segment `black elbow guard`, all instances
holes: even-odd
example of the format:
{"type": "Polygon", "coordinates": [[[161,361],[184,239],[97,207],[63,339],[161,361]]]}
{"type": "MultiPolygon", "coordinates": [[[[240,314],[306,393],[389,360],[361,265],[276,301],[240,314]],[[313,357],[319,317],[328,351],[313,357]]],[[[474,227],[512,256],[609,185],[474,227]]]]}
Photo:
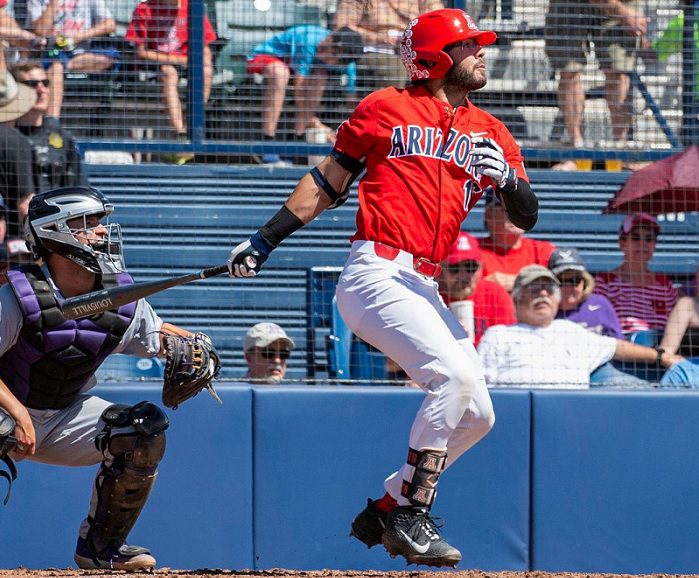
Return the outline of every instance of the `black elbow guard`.
{"type": "Polygon", "coordinates": [[[516,226],[526,231],[531,229],[535,226],[538,219],[538,200],[532,191],[528,182],[520,178],[515,189],[506,194],[502,195],[506,210],[510,221],[516,226]]]}

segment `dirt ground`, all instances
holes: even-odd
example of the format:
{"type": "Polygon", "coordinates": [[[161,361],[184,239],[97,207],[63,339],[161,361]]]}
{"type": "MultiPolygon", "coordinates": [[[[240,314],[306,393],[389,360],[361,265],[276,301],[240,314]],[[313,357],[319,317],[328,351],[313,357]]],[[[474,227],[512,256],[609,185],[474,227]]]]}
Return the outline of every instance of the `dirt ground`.
{"type": "MultiPolygon", "coordinates": [[[[421,570],[398,572],[323,570],[319,571],[301,571],[278,569],[263,571],[240,571],[217,569],[179,570],[160,568],[149,574],[154,578],[326,578],[435,578],[444,572],[421,570]]],[[[664,574],[642,575],[611,574],[561,573],[531,572],[493,572],[471,571],[448,571],[448,578],[672,578],[679,578],[690,575],[672,575],[664,574]]],[[[106,572],[99,570],[51,569],[41,570],[32,570],[23,568],[8,570],[0,570],[0,578],[64,578],[85,577],[94,578],[127,575],[123,572],[106,572]]],[[[148,576],[149,573],[139,573],[132,576],[148,576]]],[[[695,578],[699,575],[691,575],[695,578]]]]}

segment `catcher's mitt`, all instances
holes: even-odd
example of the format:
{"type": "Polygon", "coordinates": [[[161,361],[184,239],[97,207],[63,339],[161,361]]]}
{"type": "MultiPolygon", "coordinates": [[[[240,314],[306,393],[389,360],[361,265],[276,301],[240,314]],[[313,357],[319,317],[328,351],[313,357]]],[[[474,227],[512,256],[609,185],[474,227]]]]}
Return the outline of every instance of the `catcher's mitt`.
{"type": "Polygon", "coordinates": [[[203,333],[197,333],[192,337],[184,337],[165,333],[163,339],[166,357],[162,395],[162,400],[165,406],[176,410],[178,405],[199,393],[205,387],[218,402],[222,403],[215,391],[211,382],[217,375],[220,369],[220,359],[209,337],[203,333]]]}

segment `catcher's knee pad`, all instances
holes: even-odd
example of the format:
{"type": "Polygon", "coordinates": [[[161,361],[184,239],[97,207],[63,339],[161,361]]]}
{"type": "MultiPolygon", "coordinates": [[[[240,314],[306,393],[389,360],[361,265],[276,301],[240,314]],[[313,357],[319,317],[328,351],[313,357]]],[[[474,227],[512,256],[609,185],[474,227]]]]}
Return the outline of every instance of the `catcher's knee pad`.
{"type": "Polygon", "coordinates": [[[439,476],[446,466],[447,456],[446,451],[426,449],[418,451],[410,448],[408,454],[407,463],[415,468],[410,482],[404,480],[402,484],[401,495],[409,500],[412,505],[430,507],[436,496],[436,487],[439,476]]]}
{"type": "Polygon", "coordinates": [[[138,517],[149,495],[157,473],[157,467],[165,452],[165,430],[168,426],[168,419],[161,409],[149,402],[142,402],[134,406],[118,405],[112,406],[103,413],[102,418],[105,423],[104,431],[96,437],[96,445],[103,453],[108,452],[112,459],[103,463],[96,480],[97,505],[93,516],[89,520],[88,545],[97,553],[107,546],[118,548],[122,545],[138,517]],[[132,425],[136,430],[125,433],[113,433],[112,428],[132,425]]]}

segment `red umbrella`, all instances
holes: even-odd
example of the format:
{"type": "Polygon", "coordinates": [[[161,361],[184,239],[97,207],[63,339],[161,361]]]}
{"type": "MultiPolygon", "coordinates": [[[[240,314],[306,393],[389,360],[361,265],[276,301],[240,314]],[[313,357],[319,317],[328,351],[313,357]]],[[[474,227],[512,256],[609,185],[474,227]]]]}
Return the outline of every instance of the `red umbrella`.
{"type": "Polygon", "coordinates": [[[681,152],[656,162],[633,173],[608,204],[602,213],[633,213],[644,212],[657,215],[658,214],[699,211],[699,145],[691,145],[681,152]]]}

